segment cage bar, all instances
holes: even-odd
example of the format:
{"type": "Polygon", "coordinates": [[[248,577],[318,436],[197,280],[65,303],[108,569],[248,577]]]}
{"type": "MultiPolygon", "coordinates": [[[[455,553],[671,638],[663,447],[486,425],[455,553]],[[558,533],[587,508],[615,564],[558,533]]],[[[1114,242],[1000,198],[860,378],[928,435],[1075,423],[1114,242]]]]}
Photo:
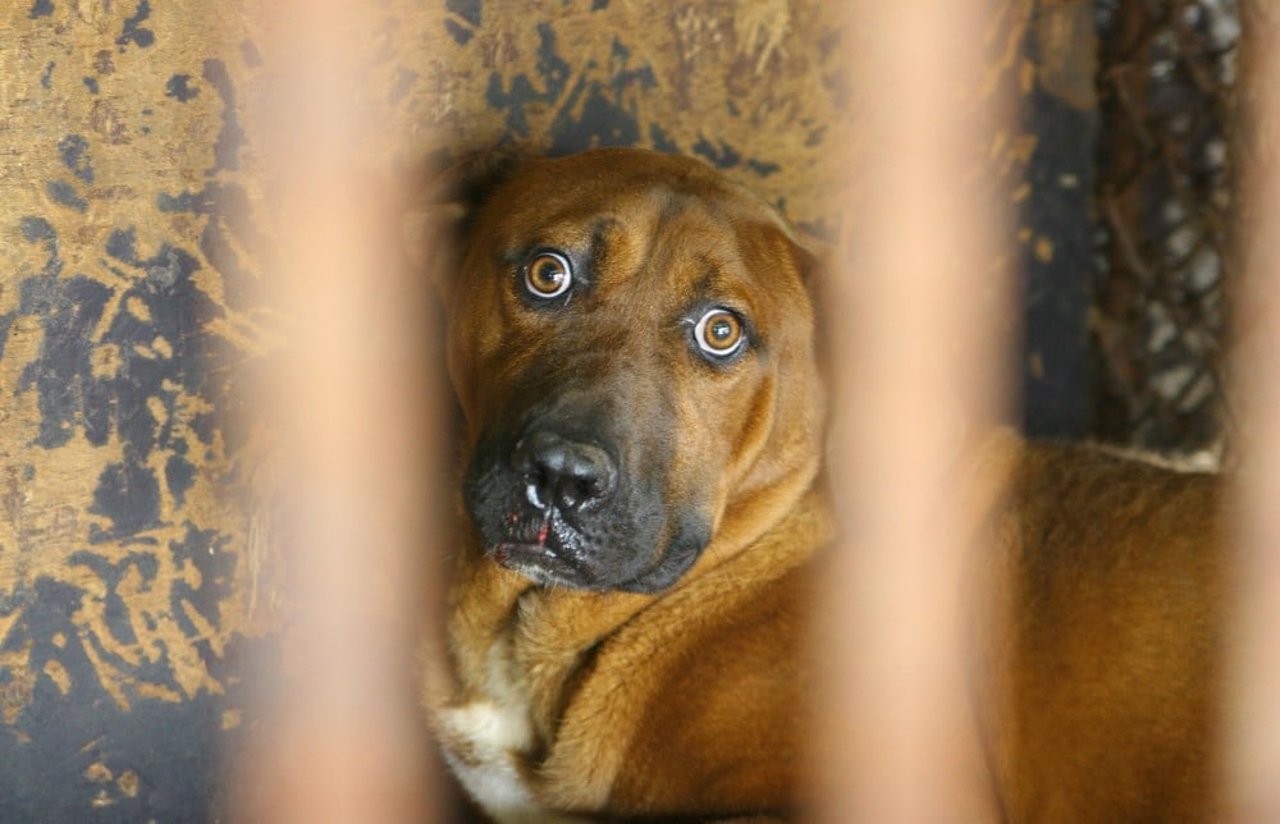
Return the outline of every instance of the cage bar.
{"type": "Polygon", "coordinates": [[[1237,447],[1242,465],[1235,486],[1236,584],[1232,589],[1232,610],[1236,620],[1229,649],[1231,681],[1224,692],[1227,726],[1228,820],[1244,822],[1276,821],[1280,814],[1280,643],[1276,638],[1280,620],[1280,430],[1280,145],[1280,17],[1274,2],[1245,3],[1245,128],[1240,142],[1246,171],[1242,178],[1245,205],[1239,235],[1243,264],[1234,317],[1237,346],[1232,370],[1234,396],[1242,424],[1237,447]]]}
{"type": "Polygon", "coordinates": [[[853,6],[853,87],[860,96],[861,154],[851,159],[853,199],[845,207],[848,249],[830,322],[837,324],[837,389],[834,462],[838,511],[849,514],[827,594],[821,649],[835,651],[820,709],[831,722],[817,758],[821,821],[959,821],[984,819],[991,811],[969,692],[968,629],[963,567],[979,535],[960,503],[985,439],[1006,408],[1009,296],[1007,198],[983,161],[994,134],[1007,126],[1009,107],[997,87],[984,94],[984,50],[1015,3],[864,3],[853,6]]]}
{"type": "Polygon", "coordinates": [[[429,291],[399,255],[399,192],[370,172],[361,151],[380,127],[352,38],[372,38],[373,3],[328,0],[282,3],[265,13],[266,52],[276,69],[263,109],[266,168],[280,252],[268,277],[270,300],[292,328],[264,403],[266,419],[280,437],[284,508],[279,536],[289,608],[285,626],[287,664],[265,674],[271,718],[239,776],[244,820],[283,822],[422,821],[434,795],[418,705],[415,646],[426,588],[436,494],[429,483],[439,405],[431,395],[429,291]]]}

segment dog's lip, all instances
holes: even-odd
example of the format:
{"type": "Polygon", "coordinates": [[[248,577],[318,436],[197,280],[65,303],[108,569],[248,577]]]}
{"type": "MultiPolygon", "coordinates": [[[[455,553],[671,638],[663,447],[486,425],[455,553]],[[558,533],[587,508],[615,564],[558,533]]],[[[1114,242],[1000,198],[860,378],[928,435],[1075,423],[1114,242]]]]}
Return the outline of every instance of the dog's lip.
{"type": "Polygon", "coordinates": [[[593,579],[587,569],[570,557],[556,552],[553,548],[544,544],[534,543],[502,542],[494,545],[489,552],[491,558],[502,567],[526,574],[532,571],[567,580],[586,581],[593,579]]]}
{"type": "Polygon", "coordinates": [[[491,553],[500,563],[513,555],[528,557],[532,556],[553,559],[557,557],[551,548],[544,544],[536,543],[508,542],[501,542],[493,546],[491,553]]]}

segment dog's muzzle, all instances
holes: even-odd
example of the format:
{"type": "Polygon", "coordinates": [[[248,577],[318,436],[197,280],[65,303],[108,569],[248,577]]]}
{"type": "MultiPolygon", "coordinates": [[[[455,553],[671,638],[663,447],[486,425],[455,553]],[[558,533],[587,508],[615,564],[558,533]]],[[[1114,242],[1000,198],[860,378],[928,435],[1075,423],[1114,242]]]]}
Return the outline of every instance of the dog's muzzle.
{"type": "Polygon", "coordinates": [[[486,552],[496,562],[543,584],[590,590],[658,591],[671,585],[697,557],[709,537],[705,519],[670,504],[665,494],[665,467],[656,450],[631,450],[632,461],[624,461],[615,441],[589,428],[543,417],[512,435],[497,434],[480,442],[467,470],[465,503],[483,539],[486,552]]]}

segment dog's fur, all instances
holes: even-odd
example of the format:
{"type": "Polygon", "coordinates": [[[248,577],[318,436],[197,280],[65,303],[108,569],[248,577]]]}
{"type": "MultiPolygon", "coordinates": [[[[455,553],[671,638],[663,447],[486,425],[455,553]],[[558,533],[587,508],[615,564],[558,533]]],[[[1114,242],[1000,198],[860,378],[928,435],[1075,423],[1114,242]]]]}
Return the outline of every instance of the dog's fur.
{"type": "MultiPolygon", "coordinates": [[[[825,406],[818,364],[811,288],[818,264],[771,208],[697,161],[631,150],[601,150],[556,160],[532,160],[465,177],[480,184],[453,189],[461,202],[419,214],[414,225],[430,227],[447,318],[448,370],[463,413],[463,532],[449,592],[445,649],[429,655],[427,705],[447,760],[470,794],[499,820],[530,819],[549,812],[607,812],[612,815],[784,813],[795,808],[806,737],[810,615],[813,559],[834,537],[821,479],[825,406]],[[715,307],[729,308],[741,322],[745,343],[731,358],[710,356],[698,347],[697,321],[715,307]],[[539,297],[524,284],[531,261],[551,249],[573,266],[573,287],[553,300],[539,297]]],[[[1219,653],[1219,484],[1208,475],[1181,474],[1081,447],[1029,446],[1005,434],[992,442],[1002,490],[993,508],[1003,621],[985,634],[983,694],[995,697],[981,729],[996,794],[991,817],[1017,821],[1182,820],[1211,811],[1216,667],[1219,653]]]]}

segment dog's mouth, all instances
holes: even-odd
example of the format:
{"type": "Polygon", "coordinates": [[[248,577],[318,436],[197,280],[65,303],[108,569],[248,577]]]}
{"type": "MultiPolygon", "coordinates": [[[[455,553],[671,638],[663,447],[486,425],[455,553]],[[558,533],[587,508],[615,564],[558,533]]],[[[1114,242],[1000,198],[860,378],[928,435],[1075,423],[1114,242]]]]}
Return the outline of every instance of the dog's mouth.
{"type": "Polygon", "coordinates": [[[542,510],[508,512],[504,519],[504,534],[500,540],[489,545],[488,555],[499,565],[520,573],[540,583],[590,587],[598,580],[598,572],[581,556],[582,537],[552,506],[542,510]]]}

